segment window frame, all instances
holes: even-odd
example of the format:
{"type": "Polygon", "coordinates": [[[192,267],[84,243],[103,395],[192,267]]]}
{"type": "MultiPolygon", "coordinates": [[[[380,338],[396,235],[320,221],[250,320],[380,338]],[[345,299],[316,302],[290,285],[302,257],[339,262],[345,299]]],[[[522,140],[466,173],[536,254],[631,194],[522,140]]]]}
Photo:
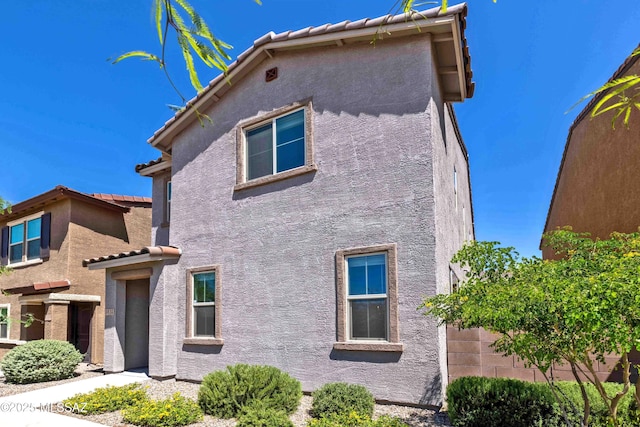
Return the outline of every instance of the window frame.
{"type": "Polygon", "coordinates": [[[7,223],[6,226],[8,227],[7,266],[16,267],[32,264],[40,263],[43,261],[40,249],[42,246],[42,217],[46,214],[42,211],[37,213],[22,217],[13,221],[7,223]],[[36,219],[40,219],[40,224],[39,237],[36,239],[28,239],[28,223],[36,219]],[[12,228],[21,224],[23,225],[23,234],[21,243],[11,244],[12,233],[12,228]],[[38,246],[39,251],[37,258],[28,259],[28,242],[38,240],[41,242],[38,246]],[[12,262],[11,257],[11,247],[19,244],[23,244],[21,260],[16,262],[12,262]]]}
{"type": "MultiPolygon", "coordinates": [[[[314,162],[313,137],[313,111],[311,99],[306,99],[259,116],[239,123],[236,129],[236,184],[233,191],[237,191],[278,181],[303,174],[309,173],[318,170],[314,162]],[[248,180],[248,165],[247,132],[275,122],[276,120],[301,110],[304,111],[304,147],[305,151],[304,158],[304,164],[298,167],[279,172],[276,171],[277,165],[277,153],[275,145],[272,145],[273,150],[273,159],[272,174],[248,180]]],[[[276,144],[275,132],[271,144],[276,144]]]]}
{"type": "Polygon", "coordinates": [[[205,266],[187,269],[186,278],[187,287],[186,298],[186,324],[185,337],[182,344],[191,345],[223,345],[221,317],[222,317],[221,276],[221,269],[220,265],[205,266]],[[213,303],[194,303],[193,299],[194,285],[194,278],[196,274],[201,274],[204,273],[215,273],[215,294],[213,303]],[[196,336],[194,332],[194,309],[198,306],[210,306],[214,305],[214,336],[196,336]]]}
{"type": "MultiPolygon", "coordinates": [[[[404,351],[404,345],[400,342],[397,269],[397,245],[394,243],[338,250],[336,254],[337,316],[337,341],[333,346],[335,350],[377,351],[398,352],[404,351]],[[350,324],[347,259],[359,256],[376,255],[374,254],[386,254],[387,288],[386,292],[387,304],[387,340],[371,339],[349,339],[350,324]]],[[[363,299],[375,299],[376,294],[368,295],[363,299]]]]}
{"type": "Polygon", "coordinates": [[[166,223],[170,223],[171,211],[172,186],[172,181],[173,180],[169,179],[165,181],[164,195],[164,199],[165,217],[164,219],[166,223]]]}
{"type": "Polygon", "coordinates": [[[10,316],[10,304],[6,303],[7,304],[0,304],[0,311],[4,310],[5,308],[7,313],[6,316],[6,320],[4,321],[0,321],[0,325],[6,325],[6,332],[7,330],[6,336],[2,336],[0,332],[0,340],[10,340],[10,335],[11,335],[9,318],[10,316]]]}

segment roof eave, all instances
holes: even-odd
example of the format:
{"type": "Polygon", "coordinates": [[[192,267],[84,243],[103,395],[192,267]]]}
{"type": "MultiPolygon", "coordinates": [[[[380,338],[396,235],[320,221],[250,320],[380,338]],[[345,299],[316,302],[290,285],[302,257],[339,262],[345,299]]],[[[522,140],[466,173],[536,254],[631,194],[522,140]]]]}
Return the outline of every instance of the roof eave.
{"type": "Polygon", "coordinates": [[[287,50],[326,45],[331,42],[335,42],[337,46],[343,46],[345,40],[367,37],[373,37],[377,34],[384,34],[385,38],[392,38],[431,32],[439,27],[454,34],[453,48],[455,49],[459,91],[455,99],[447,99],[448,102],[462,101],[469,96],[466,85],[466,72],[464,63],[462,41],[461,15],[466,12],[466,5],[460,11],[453,14],[418,20],[412,20],[380,26],[344,30],[280,41],[271,41],[257,47],[252,47],[239,56],[237,60],[229,66],[229,70],[227,76],[221,75],[214,79],[204,91],[189,102],[184,113],[171,119],[147,141],[154,147],[164,152],[170,152],[173,138],[195,120],[195,111],[206,111],[212,104],[222,99],[218,94],[220,89],[231,84],[236,77],[251,70],[265,59],[273,57],[273,53],[280,50],[287,50]]]}

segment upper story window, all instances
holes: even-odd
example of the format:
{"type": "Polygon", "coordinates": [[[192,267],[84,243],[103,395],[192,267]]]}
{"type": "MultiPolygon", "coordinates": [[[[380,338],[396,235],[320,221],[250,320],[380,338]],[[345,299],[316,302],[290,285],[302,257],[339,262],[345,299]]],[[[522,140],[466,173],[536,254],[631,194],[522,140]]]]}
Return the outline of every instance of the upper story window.
{"type": "Polygon", "coordinates": [[[454,166],[453,177],[454,194],[455,200],[455,205],[456,211],[458,208],[458,182],[457,171],[455,167],[454,166]]]}
{"type": "Polygon", "coordinates": [[[10,227],[9,264],[17,263],[40,258],[41,219],[42,218],[38,217],[30,220],[25,221],[10,227]]]}
{"type": "Polygon", "coordinates": [[[18,266],[22,264],[40,260],[49,256],[50,224],[51,218],[50,213],[39,213],[8,223],[2,230],[2,239],[0,248],[2,265],[11,265],[18,266]]]}
{"type": "Polygon", "coordinates": [[[240,124],[237,133],[237,175],[236,190],[263,184],[270,182],[313,171],[317,169],[313,162],[312,137],[312,109],[310,101],[305,103],[296,103],[240,124]]]}
{"type": "Polygon", "coordinates": [[[250,180],[264,176],[274,174],[299,167],[305,165],[305,131],[304,108],[288,114],[271,120],[267,123],[255,128],[246,130],[247,160],[247,179],[250,180]]]}
{"type": "Polygon", "coordinates": [[[9,339],[9,304],[0,305],[0,339],[9,339]]]}

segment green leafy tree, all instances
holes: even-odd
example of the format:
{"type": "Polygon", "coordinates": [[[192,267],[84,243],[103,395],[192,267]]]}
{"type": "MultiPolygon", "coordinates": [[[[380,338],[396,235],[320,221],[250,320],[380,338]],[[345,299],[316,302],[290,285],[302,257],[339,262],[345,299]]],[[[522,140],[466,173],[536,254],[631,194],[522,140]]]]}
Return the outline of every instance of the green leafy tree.
{"type": "MultiPolygon", "coordinates": [[[[593,384],[609,410],[612,425],[618,426],[617,409],[621,399],[631,390],[630,377],[632,366],[628,355],[640,342],[640,237],[640,233],[625,234],[613,233],[608,240],[592,240],[587,233],[575,233],[567,228],[544,235],[544,245],[554,249],[560,259],[554,261],[537,258],[520,258],[513,248],[500,247],[497,242],[469,242],[451,260],[458,263],[467,271],[467,276],[459,292],[427,298],[422,305],[428,315],[436,316],[444,323],[466,328],[481,327],[501,335],[492,345],[496,351],[521,358],[529,366],[536,366],[550,382],[549,371],[554,364],[568,364],[579,385],[585,405],[583,425],[588,426],[591,405],[582,378],[593,384]],[[619,367],[622,373],[623,389],[609,395],[596,373],[595,361],[604,362],[604,358],[612,353],[620,356],[619,367]]],[[[637,382],[634,393],[636,402],[640,407],[639,384],[637,382]]]]}

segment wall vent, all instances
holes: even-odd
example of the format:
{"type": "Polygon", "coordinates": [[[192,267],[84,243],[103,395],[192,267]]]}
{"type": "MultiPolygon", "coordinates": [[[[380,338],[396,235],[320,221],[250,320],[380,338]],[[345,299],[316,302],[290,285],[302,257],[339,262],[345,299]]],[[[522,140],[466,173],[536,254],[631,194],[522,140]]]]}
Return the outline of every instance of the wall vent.
{"type": "Polygon", "coordinates": [[[278,68],[276,67],[269,69],[266,72],[265,77],[265,81],[268,82],[272,81],[278,78],[278,68]]]}

